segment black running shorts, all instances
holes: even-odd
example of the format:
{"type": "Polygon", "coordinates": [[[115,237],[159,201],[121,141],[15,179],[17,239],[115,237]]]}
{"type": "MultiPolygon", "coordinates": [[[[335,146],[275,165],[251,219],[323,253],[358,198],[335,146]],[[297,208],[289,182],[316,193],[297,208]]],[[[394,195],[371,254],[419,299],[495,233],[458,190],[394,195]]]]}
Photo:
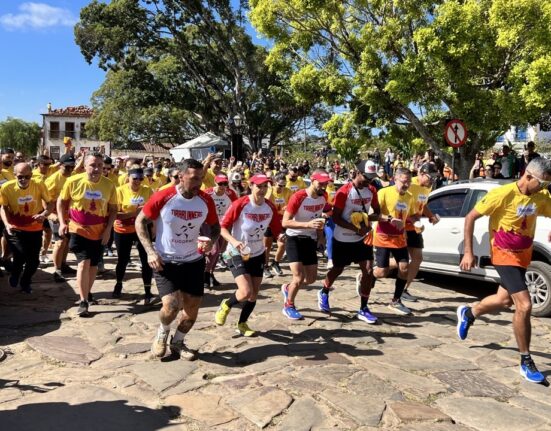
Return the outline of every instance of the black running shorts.
{"type": "Polygon", "coordinates": [[[410,230],[406,231],[407,237],[407,247],[412,248],[424,249],[424,242],[423,238],[422,233],[418,233],[415,231],[408,231],[410,230]]]}
{"type": "Polygon", "coordinates": [[[409,255],[407,247],[399,248],[395,248],[377,247],[375,251],[375,266],[381,268],[385,268],[389,267],[389,262],[391,254],[393,256],[397,263],[402,262],[409,262],[409,255]]]}
{"type": "Polygon", "coordinates": [[[499,275],[501,280],[500,284],[505,288],[510,295],[526,290],[527,288],[525,276],[527,270],[521,267],[501,265],[494,265],[495,268],[499,275]]]}
{"type": "Polygon", "coordinates": [[[70,233],[69,250],[75,254],[77,263],[87,260],[90,260],[90,266],[97,266],[102,256],[103,248],[101,243],[101,239],[97,240],[91,240],[75,233],[70,233]]]}
{"type": "Polygon", "coordinates": [[[298,262],[296,263],[301,263],[306,266],[318,264],[317,251],[317,241],[308,236],[287,236],[286,245],[286,249],[287,259],[289,263],[298,262]]]}
{"type": "Polygon", "coordinates": [[[202,297],[204,294],[204,284],[205,258],[204,257],[192,262],[165,262],[163,265],[163,270],[159,272],[154,272],[154,276],[159,294],[161,298],[165,295],[180,291],[196,297],[202,297]]]}
{"type": "Polygon", "coordinates": [[[252,277],[261,278],[263,277],[264,266],[265,262],[265,254],[263,253],[257,256],[252,257],[247,261],[243,261],[243,260],[241,255],[233,256],[229,259],[225,261],[232,274],[234,278],[238,277],[238,276],[247,274],[252,277]]]}
{"type": "Polygon", "coordinates": [[[371,261],[374,259],[373,246],[369,246],[363,243],[363,240],[352,242],[341,242],[334,238],[332,243],[333,247],[332,255],[333,265],[340,268],[350,265],[352,263],[358,263],[364,261],[371,261]]]}

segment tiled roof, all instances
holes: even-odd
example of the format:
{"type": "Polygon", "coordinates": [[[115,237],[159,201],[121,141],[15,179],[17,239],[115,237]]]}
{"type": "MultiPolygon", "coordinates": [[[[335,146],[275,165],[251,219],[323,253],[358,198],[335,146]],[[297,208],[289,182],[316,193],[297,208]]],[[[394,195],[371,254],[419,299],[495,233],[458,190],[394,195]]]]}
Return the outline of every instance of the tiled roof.
{"type": "Polygon", "coordinates": [[[93,109],[89,108],[90,107],[83,105],[74,107],[70,106],[69,107],[52,109],[45,115],[56,116],[62,116],[83,117],[91,117],[93,113],[93,109]]]}

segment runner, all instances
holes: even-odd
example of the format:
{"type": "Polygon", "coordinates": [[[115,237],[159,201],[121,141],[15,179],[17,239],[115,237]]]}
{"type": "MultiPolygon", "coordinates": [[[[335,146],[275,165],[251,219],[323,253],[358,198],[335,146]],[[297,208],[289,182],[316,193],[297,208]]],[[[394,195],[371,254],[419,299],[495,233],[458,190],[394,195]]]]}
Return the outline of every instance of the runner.
{"type": "Polygon", "coordinates": [[[551,217],[551,200],[546,190],[551,182],[551,161],[543,158],[536,158],[527,165],[524,175],[517,181],[492,190],[475,206],[465,218],[464,239],[464,254],[459,267],[466,272],[476,265],[476,259],[473,253],[473,234],[475,221],[484,215],[489,216],[489,227],[492,263],[500,276],[501,283],[496,294],[488,296],[472,307],[463,305],[458,307],[457,312],[458,319],[457,328],[458,337],[462,340],[466,339],[470,327],[478,317],[516,305],[512,321],[514,333],[520,354],[520,374],[528,381],[538,383],[545,382],[545,377],[536,367],[530,354],[532,301],[526,283],[526,270],[531,261],[537,216],[551,217]]]}
{"type": "Polygon", "coordinates": [[[413,195],[413,203],[410,210],[410,214],[406,224],[407,243],[410,260],[408,267],[408,272],[406,285],[401,297],[404,301],[416,302],[417,298],[409,293],[408,289],[416,276],[423,259],[422,251],[424,247],[424,244],[422,232],[424,228],[420,221],[422,216],[428,217],[430,223],[434,224],[438,223],[439,218],[434,216],[427,205],[430,192],[438,177],[438,170],[433,163],[425,163],[419,169],[417,177],[413,178],[412,183],[407,191],[413,195]],[[414,223],[418,223],[416,228],[414,223]]]}
{"type": "Polygon", "coordinates": [[[292,191],[293,193],[307,188],[307,186],[302,177],[299,176],[299,171],[298,167],[294,166],[289,168],[289,173],[287,179],[286,187],[292,191]]]}
{"type": "MultiPolygon", "coordinates": [[[[216,185],[205,190],[205,193],[209,195],[214,201],[219,221],[220,222],[233,201],[237,200],[237,197],[234,191],[229,188],[229,182],[228,178],[225,174],[221,173],[214,177],[214,180],[216,185]]],[[[204,276],[204,287],[207,288],[220,286],[220,282],[215,278],[214,273],[221,251],[225,249],[227,243],[223,236],[220,236],[218,240],[213,245],[213,247],[210,253],[206,254],[206,264],[204,276]]]]}
{"type": "Polygon", "coordinates": [[[365,244],[365,239],[371,229],[370,222],[379,220],[380,210],[376,190],[371,184],[371,180],[377,176],[377,168],[374,162],[370,160],[363,160],[357,166],[357,172],[353,180],[338,190],[335,196],[332,217],[335,227],[332,245],[333,266],[327,273],[322,289],[318,291],[318,307],[322,312],[330,313],[329,294],[336,279],[343,271],[345,267],[357,262],[361,271],[361,277],[357,278],[357,289],[360,293],[361,300],[357,318],[369,324],[376,323],[377,319],[368,309],[368,301],[373,281],[373,244],[365,244]],[[361,221],[354,220],[358,214],[361,221]],[[370,207],[374,211],[369,214],[370,207]]]}
{"type": "Polygon", "coordinates": [[[154,297],[151,292],[152,270],[148,263],[147,253],[145,251],[136,234],[135,221],[137,216],[153,193],[151,189],[143,184],[144,178],[143,169],[136,165],[136,167],[129,170],[128,175],[129,182],[117,188],[118,213],[114,225],[114,239],[117,251],[116,282],[112,295],[115,298],[120,298],[122,294],[124,276],[128,265],[133,244],[136,243],[141,265],[141,272],[145,295],[144,296],[144,305],[149,305],[154,297]]]}
{"type": "Polygon", "coordinates": [[[15,180],[11,180],[3,184],[0,190],[1,216],[6,229],[7,239],[13,254],[13,263],[9,283],[12,288],[20,286],[22,291],[31,294],[31,280],[39,265],[39,256],[42,240],[43,222],[52,210],[54,204],[43,182],[38,182],[32,179],[32,171],[30,165],[26,163],[19,163],[14,169],[15,180]]]}
{"type": "Polygon", "coordinates": [[[61,237],[70,234],[69,248],[75,255],[78,263],[77,272],[77,285],[80,296],[80,301],[77,313],[80,317],[88,316],[89,302],[94,301],[91,292],[95,280],[103,246],[108,242],[112,226],[117,213],[116,196],[116,191],[112,182],[102,175],[103,163],[103,154],[96,152],[86,153],[84,162],[85,173],[73,176],[67,179],[62,189],[57,202],[57,214],[69,214],[69,222],[68,226],[64,217],[60,218],[59,233],[61,237]]]}
{"type": "Polygon", "coordinates": [[[232,203],[231,207],[226,213],[221,224],[221,234],[228,243],[227,252],[230,256],[227,263],[237,284],[237,291],[228,298],[222,301],[215,317],[215,323],[223,326],[232,307],[240,303],[242,304],[242,309],[237,326],[237,332],[246,337],[252,336],[256,333],[248,325],[248,319],[255,307],[258,293],[262,282],[265,257],[265,250],[263,239],[265,232],[269,227],[277,238],[281,232],[281,226],[276,209],[271,202],[265,199],[268,188],[269,178],[263,174],[256,174],[248,180],[252,186],[251,195],[242,197],[232,203]]]}
{"type": "MultiPolygon", "coordinates": [[[[54,271],[53,276],[55,282],[66,282],[64,275],[75,275],[77,271],[67,265],[66,261],[67,259],[69,238],[66,236],[61,237],[59,233],[59,216],[55,208],[48,218],[48,220],[53,236],[54,243],[53,254],[54,271]]],[[[53,202],[56,202],[66,181],[72,174],[74,170],[76,161],[74,157],[70,154],[64,154],[60,159],[60,163],[58,171],[45,180],[45,185],[51,197],[53,202]]],[[[67,218],[67,214],[63,214],[64,217],[67,218]]]]}
{"type": "Polygon", "coordinates": [[[388,276],[390,270],[389,265],[390,255],[394,257],[398,266],[398,274],[396,279],[394,296],[388,307],[396,313],[407,315],[412,311],[401,303],[401,297],[407,281],[408,265],[409,255],[408,257],[407,243],[404,229],[410,209],[413,204],[413,197],[408,191],[411,181],[411,172],[405,168],[397,168],[394,177],[395,184],[377,191],[381,212],[374,236],[374,245],[376,249],[376,264],[373,275],[377,278],[384,278],[388,276]]]}
{"type": "Polygon", "coordinates": [[[171,181],[166,184],[162,186],[159,190],[160,191],[164,190],[168,188],[176,186],[179,182],[179,169],[175,167],[168,169],[168,179],[171,181]]]}
{"type": "Polygon", "coordinates": [[[301,286],[312,284],[316,279],[318,262],[317,253],[317,247],[326,220],[322,218],[322,212],[326,204],[326,188],[330,178],[325,170],[316,169],[311,176],[311,185],[307,188],[294,193],[289,202],[283,216],[282,224],[286,231],[286,252],[292,274],[292,281],[287,284],[283,284],[281,288],[284,300],[283,314],[291,320],[298,320],[304,318],[295,308],[295,299],[301,286]]]}
{"type": "Polygon", "coordinates": [[[153,195],[146,203],[136,220],[136,231],[139,239],[147,253],[149,265],[153,268],[157,287],[162,300],[162,307],[160,313],[160,325],[152,345],[151,350],[155,357],[161,357],[165,354],[171,324],[182,310],[177,330],[171,340],[170,351],[182,359],[191,360],[196,359],[196,353],[185,345],[184,338],[195,323],[204,292],[203,279],[205,264],[204,254],[211,250],[213,242],[217,242],[220,232],[220,228],[213,200],[200,189],[203,177],[203,166],[199,161],[192,159],[185,159],[180,166],[180,182],[176,187],[166,189],[153,195]],[[201,227],[205,222],[210,228],[210,240],[198,242],[201,227]],[[156,219],[156,238],[154,247],[151,240],[148,225],[156,219]]]}

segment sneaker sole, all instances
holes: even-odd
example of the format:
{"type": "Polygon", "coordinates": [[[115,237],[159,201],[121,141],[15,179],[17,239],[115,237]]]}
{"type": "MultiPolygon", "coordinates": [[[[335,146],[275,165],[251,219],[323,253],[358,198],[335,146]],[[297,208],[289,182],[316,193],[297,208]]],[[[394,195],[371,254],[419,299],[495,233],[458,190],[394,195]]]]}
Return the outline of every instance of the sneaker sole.
{"type": "Polygon", "coordinates": [[[252,331],[252,332],[247,334],[242,332],[238,329],[236,329],[235,332],[240,335],[246,337],[252,337],[256,335],[256,331],[252,331]]]}
{"type": "Polygon", "coordinates": [[[301,320],[302,318],[303,317],[299,317],[297,318],[291,317],[287,315],[284,309],[282,309],[282,314],[290,320],[301,320]]]}
{"type": "Polygon", "coordinates": [[[377,320],[370,320],[361,315],[357,315],[357,319],[369,324],[376,324],[377,322],[377,320]]]}
{"type": "Polygon", "coordinates": [[[456,332],[459,339],[463,341],[464,339],[465,341],[466,337],[464,338],[461,337],[460,332],[460,327],[462,320],[462,310],[466,307],[464,306],[459,306],[456,311],[457,317],[456,332]]]}
{"type": "Polygon", "coordinates": [[[405,312],[403,311],[389,306],[388,308],[394,312],[401,315],[410,315],[412,314],[410,310],[410,312],[405,312]]]}

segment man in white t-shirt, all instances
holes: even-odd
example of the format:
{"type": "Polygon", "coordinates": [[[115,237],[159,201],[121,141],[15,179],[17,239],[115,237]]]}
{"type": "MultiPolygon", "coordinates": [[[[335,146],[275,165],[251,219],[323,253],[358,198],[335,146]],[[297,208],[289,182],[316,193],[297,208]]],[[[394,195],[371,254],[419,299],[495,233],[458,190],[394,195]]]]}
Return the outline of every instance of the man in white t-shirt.
{"type": "Polygon", "coordinates": [[[156,285],[162,300],[160,315],[161,323],[151,349],[156,358],[164,356],[171,324],[176,318],[181,309],[182,313],[179,325],[170,343],[171,352],[182,359],[194,360],[197,355],[184,344],[184,336],[192,327],[195,322],[204,292],[203,277],[205,266],[204,254],[210,251],[213,242],[217,241],[220,233],[220,227],[215,206],[212,198],[200,190],[203,177],[203,166],[199,161],[192,159],[185,159],[182,164],[179,175],[181,180],[178,185],[155,193],[147,202],[136,220],[136,230],[139,238],[148,255],[149,264],[155,272],[156,285]],[[210,241],[197,243],[203,223],[210,227],[210,241]],[[155,247],[151,242],[147,225],[156,220],[156,236],[155,247]]]}

